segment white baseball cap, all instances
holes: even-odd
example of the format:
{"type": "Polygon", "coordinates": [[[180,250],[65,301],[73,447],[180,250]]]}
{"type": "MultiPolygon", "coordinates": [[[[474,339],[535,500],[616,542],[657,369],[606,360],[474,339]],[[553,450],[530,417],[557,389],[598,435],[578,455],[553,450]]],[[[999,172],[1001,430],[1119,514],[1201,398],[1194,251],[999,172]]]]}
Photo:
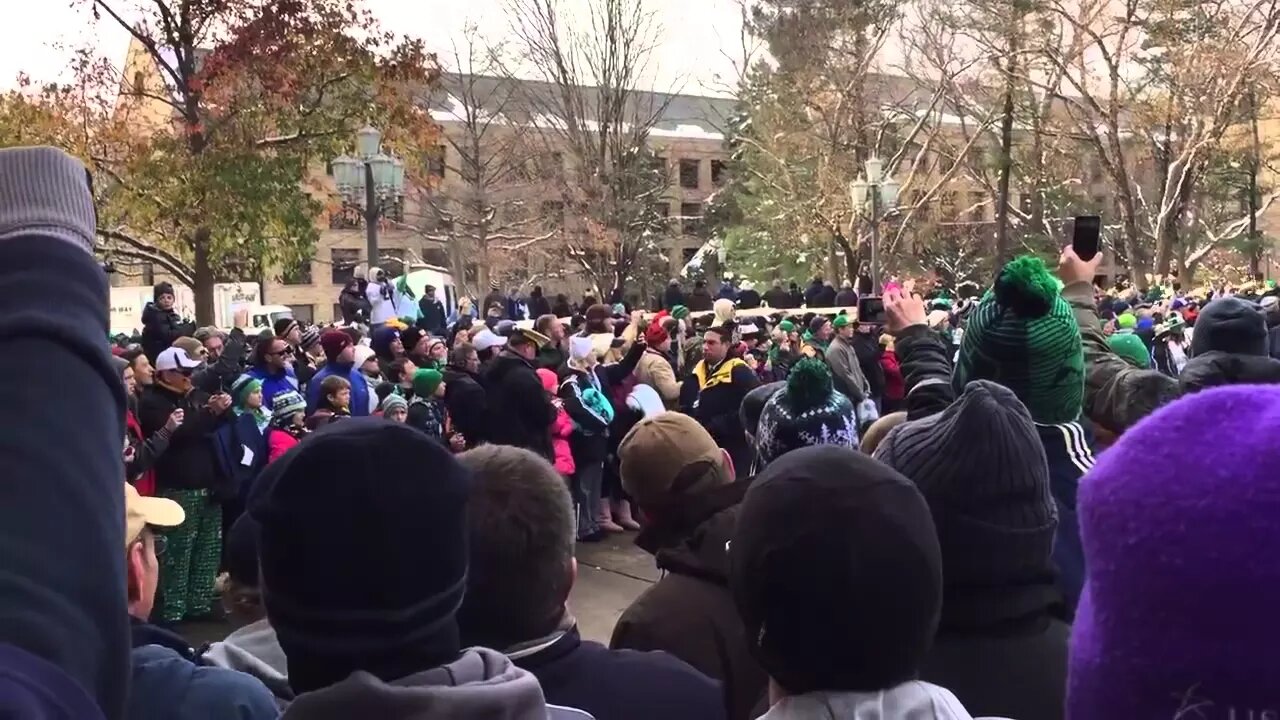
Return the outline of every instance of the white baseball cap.
{"type": "Polygon", "coordinates": [[[184,349],[177,347],[170,347],[161,352],[157,358],[155,366],[156,371],[170,371],[182,369],[194,369],[204,364],[202,359],[192,357],[184,349]]]}
{"type": "Polygon", "coordinates": [[[501,347],[507,343],[508,338],[498,335],[490,330],[486,327],[471,338],[471,342],[477,351],[483,351],[495,347],[501,347]]]}

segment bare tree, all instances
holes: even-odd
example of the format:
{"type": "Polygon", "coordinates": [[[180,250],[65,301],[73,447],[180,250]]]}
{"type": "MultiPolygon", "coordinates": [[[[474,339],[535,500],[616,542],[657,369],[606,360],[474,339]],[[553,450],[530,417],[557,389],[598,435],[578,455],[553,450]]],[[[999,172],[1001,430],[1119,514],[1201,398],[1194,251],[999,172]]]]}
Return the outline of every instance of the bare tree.
{"type": "Polygon", "coordinates": [[[543,83],[521,83],[524,105],[549,155],[562,154],[558,185],[564,208],[564,252],[601,291],[622,287],[659,248],[666,220],[655,208],[669,184],[666,165],[649,150],[648,137],[670,103],[670,96],[640,91],[658,34],[653,11],[644,0],[589,0],[585,27],[572,27],[561,14],[561,0],[507,0],[507,9],[524,64],[534,70],[543,83]]]}

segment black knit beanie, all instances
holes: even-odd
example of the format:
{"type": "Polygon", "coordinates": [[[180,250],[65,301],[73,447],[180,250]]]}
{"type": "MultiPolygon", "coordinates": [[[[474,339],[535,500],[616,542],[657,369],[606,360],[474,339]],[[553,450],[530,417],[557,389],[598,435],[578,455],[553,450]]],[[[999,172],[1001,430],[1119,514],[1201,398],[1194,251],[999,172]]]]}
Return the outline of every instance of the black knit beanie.
{"type": "Polygon", "coordinates": [[[1055,590],[1051,555],[1058,518],[1050,487],[1046,454],[1029,411],[1011,390],[988,380],[970,381],[959,398],[943,412],[895,427],[880,443],[873,456],[915,482],[929,504],[941,544],[946,591],[942,627],[979,625],[994,616],[1027,616],[1061,600],[1055,590]],[[1042,587],[1044,592],[1010,594],[1010,588],[1042,587]],[[1026,605],[1015,609],[1007,606],[1010,602],[1026,605]]]}
{"type": "Polygon", "coordinates": [[[260,550],[264,600],[269,619],[288,658],[289,685],[298,693],[333,685],[359,669],[389,682],[454,661],[461,649],[456,616],[464,594],[467,565],[467,473],[443,446],[414,428],[376,418],[359,418],[326,427],[267,468],[254,486],[249,503],[251,515],[261,523],[260,550]]]}
{"type": "Polygon", "coordinates": [[[162,295],[166,295],[174,296],[174,289],[172,284],[166,281],[162,281],[154,285],[153,290],[153,300],[158,302],[162,295]]]}
{"type": "Polygon", "coordinates": [[[1191,343],[1192,356],[1198,356],[1213,351],[1231,354],[1251,355],[1264,357],[1268,356],[1268,336],[1265,315],[1256,304],[1234,297],[1220,297],[1206,304],[1197,317],[1191,343]]]}
{"type": "Polygon", "coordinates": [[[762,411],[765,405],[773,395],[787,386],[785,380],[762,385],[748,392],[741,403],[739,410],[739,419],[746,432],[754,437],[756,433],[762,411]]]}
{"type": "Polygon", "coordinates": [[[753,655],[768,675],[792,695],[818,691],[879,691],[913,679],[932,644],[942,600],[941,556],[929,508],[914,485],[894,470],[854,450],[830,445],[797,449],[772,462],[754,481],[738,511],[735,535],[730,544],[730,588],[753,655]]]}

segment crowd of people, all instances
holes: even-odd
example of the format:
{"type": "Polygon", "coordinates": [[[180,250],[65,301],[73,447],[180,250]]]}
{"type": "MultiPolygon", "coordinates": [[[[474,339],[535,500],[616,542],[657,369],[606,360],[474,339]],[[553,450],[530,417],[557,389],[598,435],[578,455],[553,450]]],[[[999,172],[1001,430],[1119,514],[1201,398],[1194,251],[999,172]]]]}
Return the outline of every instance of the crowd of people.
{"type": "Polygon", "coordinates": [[[1,444],[11,478],[0,486],[0,716],[16,718],[357,718],[908,720],[1263,719],[1280,715],[1264,653],[1280,639],[1273,615],[1280,487],[1271,471],[1280,457],[1280,360],[1273,358],[1277,290],[1264,286],[1201,294],[1172,288],[1103,292],[1093,285],[1099,263],[1064,249],[1055,272],[1032,256],[1010,261],[978,297],[888,287],[882,324],[805,310],[849,306],[821,296],[776,314],[742,313],[742,297],[717,297],[705,314],[677,302],[652,315],[592,301],[568,321],[548,311],[527,328],[504,315],[485,322],[447,316],[428,287],[421,316],[318,329],[287,320],[258,337],[183,324],[172,312],[172,288],[159,284],[138,346],[107,343],[107,282],[92,256],[96,217],[83,165],[52,148],[0,149],[0,365],[11,421],[1,444]],[[569,604],[580,544],[629,531],[663,574],[621,614],[608,646],[583,638],[569,604]],[[235,630],[211,646],[193,649],[180,633],[183,620],[224,616],[235,630]]]}

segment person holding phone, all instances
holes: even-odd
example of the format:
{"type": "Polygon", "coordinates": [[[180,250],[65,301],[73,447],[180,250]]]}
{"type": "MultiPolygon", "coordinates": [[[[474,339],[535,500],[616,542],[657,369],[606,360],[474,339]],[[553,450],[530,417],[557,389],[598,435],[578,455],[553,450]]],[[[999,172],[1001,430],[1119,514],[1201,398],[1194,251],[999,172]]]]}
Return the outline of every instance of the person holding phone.
{"type": "MultiPolygon", "coordinates": [[[[163,430],[176,409],[183,411],[183,423],[169,433],[169,447],[155,462],[156,494],[179,503],[186,513],[187,521],[169,533],[167,552],[161,558],[161,602],[157,610],[157,620],[167,623],[210,616],[213,610],[214,584],[221,552],[221,500],[230,490],[230,482],[216,456],[212,439],[219,427],[229,421],[232,397],[223,391],[206,395],[193,387],[192,377],[203,361],[178,347],[170,347],[157,356],[155,384],[144,389],[139,405],[138,417],[145,437],[149,438],[163,430]]],[[[239,460],[252,464],[254,459],[247,455],[239,460]]]]}

